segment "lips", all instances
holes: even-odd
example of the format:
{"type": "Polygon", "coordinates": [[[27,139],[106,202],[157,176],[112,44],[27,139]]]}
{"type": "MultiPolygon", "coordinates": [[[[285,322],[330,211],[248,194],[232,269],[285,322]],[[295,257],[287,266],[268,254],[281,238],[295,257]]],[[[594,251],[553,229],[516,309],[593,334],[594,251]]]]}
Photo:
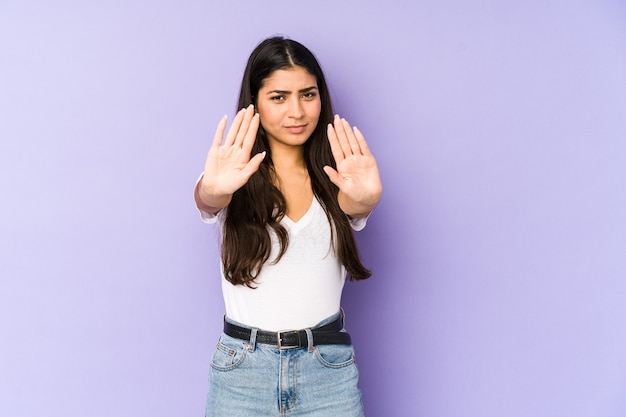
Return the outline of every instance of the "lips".
{"type": "Polygon", "coordinates": [[[289,132],[293,134],[298,134],[303,133],[306,129],[307,125],[293,125],[291,126],[285,126],[285,129],[289,132]]]}

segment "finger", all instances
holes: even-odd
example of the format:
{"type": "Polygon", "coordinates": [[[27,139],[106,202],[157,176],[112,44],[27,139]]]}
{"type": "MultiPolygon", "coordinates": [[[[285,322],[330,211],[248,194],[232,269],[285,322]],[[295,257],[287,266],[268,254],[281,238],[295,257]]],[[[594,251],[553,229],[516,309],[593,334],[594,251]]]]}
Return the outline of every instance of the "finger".
{"type": "Polygon", "coordinates": [[[260,165],[265,157],[266,155],[266,151],[257,154],[252,158],[250,160],[242,170],[242,173],[248,177],[246,178],[248,178],[258,170],[260,165]]]}
{"type": "Polygon", "coordinates": [[[340,190],[343,183],[343,179],[338,173],[336,170],[329,166],[324,166],[323,170],[327,175],[332,183],[336,185],[340,190]]]}
{"type": "Polygon", "coordinates": [[[250,127],[250,124],[255,114],[254,107],[251,103],[244,111],[244,114],[242,122],[240,127],[238,131],[234,142],[234,146],[241,147],[247,134],[250,127]]]}
{"type": "Polygon", "coordinates": [[[350,147],[351,153],[355,155],[361,155],[361,150],[359,144],[355,135],[350,125],[345,118],[341,120],[350,147]]]}
{"type": "Polygon", "coordinates": [[[245,109],[241,109],[236,115],[233,121],[231,126],[228,131],[226,138],[224,142],[224,146],[232,146],[235,140],[238,131],[241,125],[243,118],[245,109]]]}
{"type": "Polygon", "coordinates": [[[260,117],[258,113],[253,116],[249,127],[243,142],[242,145],[242,149],[249,155],[256,140],[258,129],[260,122],[260,117]]]}
{"type": "Polygon", "coordinates": [[[338,142],[344,156],[351,154],[351,150],[346,133],[344,124],[338,115],[335,115],[334,124],[334,128],[337,135],[338,142]]]}
{"type": "Polygon", "coordinates": [[[344,154],[339,143],[336,132],[332,124],[329,123],[327,127],[327,134],[332,154],[337,164],[344,160],[344,154]]]}
{"type": "Polygon", "coordinates": [[[359,145],[362,154],[368,156],[372,155],[370,150],[364,137],[361,131],[355,126],[353,129],[354,133],[359,145]]]}
{"type": "Polygon", "coordinates": [[[214,137],[213,142],[211,147],[219,147],[221,144],[223,139],[226,126],[227,122],[227,116],[223,116],[220,120],[217,127],[214,137]]]}

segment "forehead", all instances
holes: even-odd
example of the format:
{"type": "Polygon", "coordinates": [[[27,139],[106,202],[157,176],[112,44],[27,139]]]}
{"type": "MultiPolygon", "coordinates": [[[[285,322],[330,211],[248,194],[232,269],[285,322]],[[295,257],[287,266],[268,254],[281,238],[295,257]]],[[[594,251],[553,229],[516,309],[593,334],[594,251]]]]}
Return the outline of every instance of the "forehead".
{"type": "Polygon", "coordinates": [[[315,76],[311,74],[305,69],[299,66],[292,67],[294,68],[279,69],[272,72],[268,77],[264,79],[260,90],[276,90],[295,91],[311,87],[317,87],[317,81],[315,76]]]}

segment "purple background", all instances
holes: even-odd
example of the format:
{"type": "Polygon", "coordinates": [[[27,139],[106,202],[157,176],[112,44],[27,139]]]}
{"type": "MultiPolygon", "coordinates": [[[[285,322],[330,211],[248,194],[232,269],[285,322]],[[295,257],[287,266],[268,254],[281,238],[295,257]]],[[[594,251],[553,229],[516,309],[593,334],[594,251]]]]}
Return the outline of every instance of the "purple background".
{"type": "Polygon", "coordinates": [[[328,76],[338,112],[363,130],[380,164],[385,188],[383,200],[358,239],[374,278],[345,286],[344,304],[356,346],[367,416],[488,417],[624,417],[626,410],[626,5],[623,1],[383,1],[366,4],[359,1],[111,1],[103,2],[2,0],[0,10],[0,417],[202,416],[210,355],[219,332],[223,310],[219,283],[216,228],[201,224],[192,201],[192,190],[220,115],[233,114],[243,65],[253,47],[266,36],[279,33],[301,41],[316,53],[328,76]]]}

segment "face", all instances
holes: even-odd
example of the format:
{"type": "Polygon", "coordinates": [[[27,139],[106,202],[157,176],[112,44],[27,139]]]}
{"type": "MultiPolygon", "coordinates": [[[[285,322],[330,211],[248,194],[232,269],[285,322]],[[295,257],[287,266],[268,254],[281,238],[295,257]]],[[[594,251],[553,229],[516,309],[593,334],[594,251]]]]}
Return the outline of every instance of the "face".
{"type": "Polygon", "coordinates": [[[316,78],[303,68],[297,66],[292,68],[276,70],[265,79],[257,95],[257,110],[259,114],[261,124],[265,130],[270,147],[273,151],[276,147],[298,147],[303,145],[308,139],[317,126],[321,109],[321,103],[316,78]]]}

